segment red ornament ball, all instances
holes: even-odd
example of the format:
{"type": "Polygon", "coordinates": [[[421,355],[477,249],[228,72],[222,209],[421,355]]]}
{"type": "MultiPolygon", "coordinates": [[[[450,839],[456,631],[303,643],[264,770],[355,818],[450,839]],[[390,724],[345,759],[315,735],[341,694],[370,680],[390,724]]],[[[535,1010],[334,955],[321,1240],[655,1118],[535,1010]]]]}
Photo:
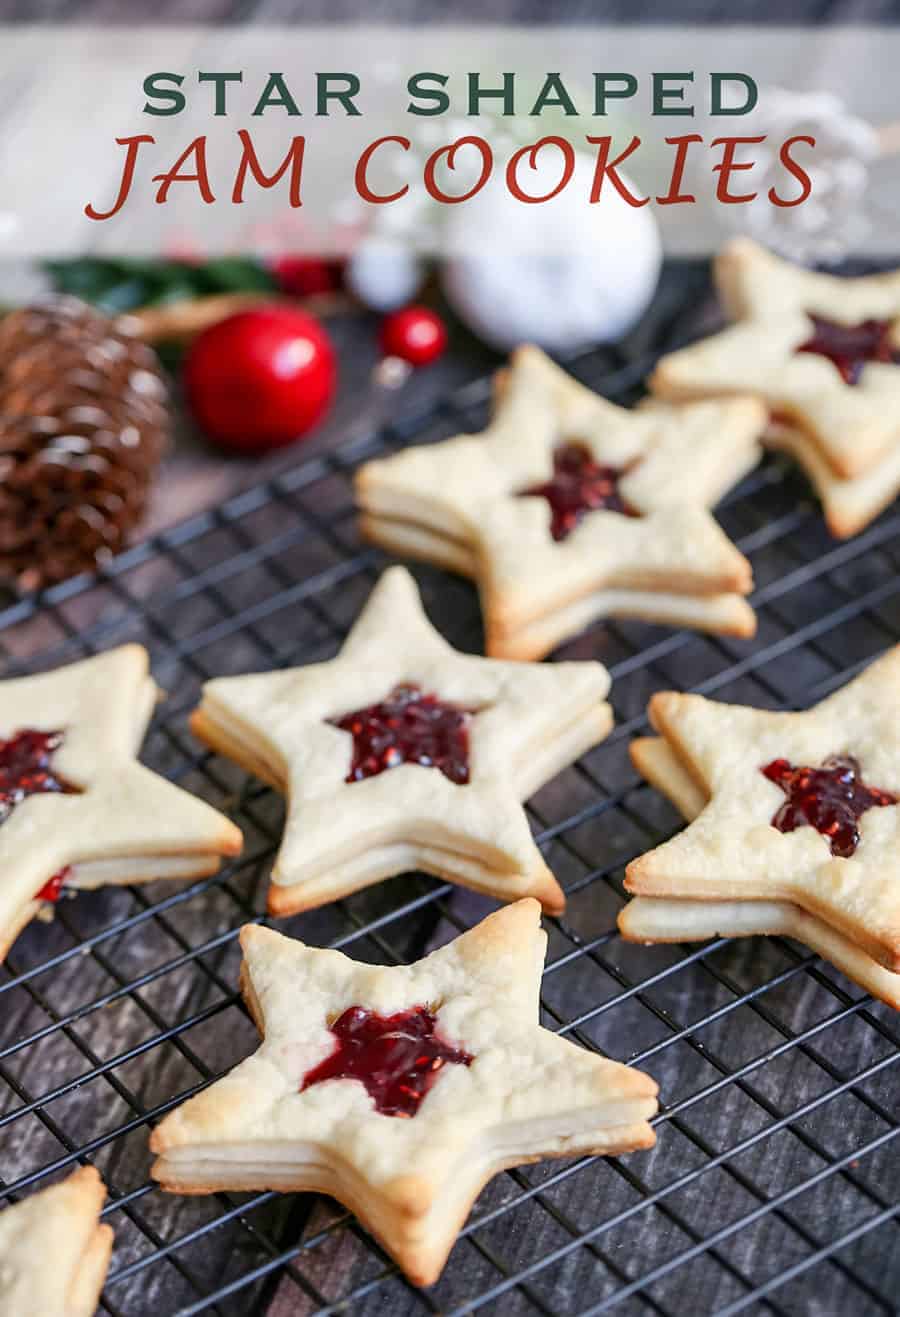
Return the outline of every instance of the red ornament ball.
{"type": "Polygon", "coordinates": [[[342,266],[340,262],[319,257],[285,255],[275,259],[270,268],[280,290],[289,296],[304,297],[326,294],[338,291],[342,283],[342,266]]]}
{"type": "Polygon", "coordinates": [[[334,395],[337,374],[335,356],[329,337],[316,318],[295,308],[274,304],[239,312],[213,325],[199,335],[188,352],[184,367],[185,392],[192,414],[208,437],[224,449],[251,454],[288,445],[308,431],[323,415],[334,395]]]}
{"type": "Polygon", "coordinates": [[[381,329],[381,345],[384,355],[398,357],[414,366],[423,366],[431,363],[441,356],[447,345],[447,332],[443,321],[439,315],[427,307],[414,305],[395,312],[385,317],[381,329]]]}

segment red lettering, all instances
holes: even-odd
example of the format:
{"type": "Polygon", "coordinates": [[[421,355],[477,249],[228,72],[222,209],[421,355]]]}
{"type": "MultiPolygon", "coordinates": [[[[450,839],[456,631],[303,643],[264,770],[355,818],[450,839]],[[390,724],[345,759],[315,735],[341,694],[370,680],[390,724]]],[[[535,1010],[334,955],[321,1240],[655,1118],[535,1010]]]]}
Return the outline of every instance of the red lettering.
{"type": "Polygon", "coordinates": [[[774,186],[768,190],[768,198],[773,205],[781,207],[792,207],[800,204],[808,198],[812,190],[812,182],[807,172],[793,160],[789,149],[797,142],[803,142],[814,148],[816,144],[816,139],[806,135],[797,135],[787,139],[783,144],[779,153],[779,160],[789,173],[801,183],[801,194],[793,200],[784,200],[777,195],[774,186]]]}
{"type": "Polygon", "coordinates": [[[243,204],[243,190],[248,168],[254,179],[264,190],[274,187],[290,167],[290,178],[289,201],[293,209],[302,206],[301,193],[301,183],[305,144],[305,138],[301,136],[294,137],[287,153],[274,174],[266,176],[261,167],[248,130],[242,129],[237,132],[242,144],[242,153],[235,179],[232,197],[233,204],[243,204]]]}
{"type": "Polygon", "coordinates": [[[145,142],[155,144],[155,138],[149,134],[116,139],[116,144],[128,147],[118,193],[112,208],[106,212],[99,212],[89,202],[85,208],[84,215],[93,220],[106,220],[114,216],[123,206],[130,192],[137,161],[137,156],[140,145],[145,142]]]}
{"type": "Polygon", "coordinates": [[[612,145],[612,136],[597,137],[587,136],[586,141],[599,147],[590,197],[590,201],[593,205],[599,201],[604,180],[606,176],[622,198],[631,206],[637,208],[648,204],[649,197],[641,198],[633,194],[616,172],[618,168],[641,144],[641,140],[638,136],[633,137],[628,147],[613,160],[609,162],[609,156],[612,145]]]}
{"type": "Polygon", "coordinates": [[[701,134],[687,134],[681,136],[665,138],[667,144],[676,146],[676,156],[673,164],[668,192],[664,195],[655,197],[659,205],[666,205],[696,202],[696,196],[691,193],[682,193],[681,189],[688,150],[691,143],[704,141],[701,134]]]}
{"type": "Polygon", "coordinates": [[[167,202],[169,189],[174,182],[197,182],[203,200],[207,205],[216,201],[209,182],[206,159],[206,136],[200,136],[192,141],[185,149],[169,171],[154,176],[152,181],[160,183],[156,198],[156,204],[163,204],[167,202]],[[192,156],[196,163],[196,173],[181,173],[182,166],[186,164],[192,156]]]}
{"type": "Polygon", "coordinates": [[[575,166],[575,152],[571,143],[562,137],[550,135],[543,137],[530,146],[522,147],[513,154],[508,163],[506,171],[507,188],[518,201],[534,204],[549,200],[562,191],[571,179],[575,166]],[[519,186],[517,176],[519,161],[527,155],[529,165],[533,170],[537,168],[537,157],[540,150],[547,145],[557,146],[563,152],[563,171],[560,180],[554,188],[543,196],[533,196],[526,193],[519,186]]]}
{"type": "Polygon", "coordinates": [[[745,162],[736,162],[734,158],[737,147],[743,144],[757,144],[766,141],[766,135],[746,137],[723,137],[714,139],[710,147],[723,146],[721,162],[713,166],[713,172],[719,174],[716,190],[716,199],[723,204],[739,204],[751,201],[759,194],[755,192],[735,195],[728,191],[732,172],[754,169],[755,161],[745,162]]]}
{"type": "Polygon", "coordinates": [[[490,145],[485,139],[475,136],[463,136],[451,145],[437,150],[430,155],[424,167],[424,182],[429,195],[434,199],[449,204],[458,204],[471,198],[484,186],[490,176],[493,166],[493,155],[490,145]],[[475,146],[480,152],[482,159],[482,167],[480,177],[471,189],[457,197],[443,192],[436,183],[435,175],[437,163],[443,155],[447,157],[447,167],[451,170],[455,170],[455,161],[458,150],[467,145],[475,146]]]}
{"type": "Polygon", "coordinates": [[[394,193],[385,195],[374,193],[368,185],[367,176],[368,165],[376,150],[384,144],[390,142],[399,143],[407,152],[410,148],[410,139],[402,136],[388,135],[375,140],[366,147],[360,156],[355,169],[355,189],[362,199],[372,204],[387,204],[400,198],[409,191],[409,184],[405,185],[394,193]]]}

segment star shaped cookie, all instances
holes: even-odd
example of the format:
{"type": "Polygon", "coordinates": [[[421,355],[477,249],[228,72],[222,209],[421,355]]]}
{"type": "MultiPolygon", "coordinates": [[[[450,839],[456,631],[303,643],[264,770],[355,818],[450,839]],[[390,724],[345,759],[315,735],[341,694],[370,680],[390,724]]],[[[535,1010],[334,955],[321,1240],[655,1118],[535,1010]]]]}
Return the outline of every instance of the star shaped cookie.
{"type": "Polygon", "coordinates": [[[99,1216],[107,1194],[101,1178],[93,1167],[81,1167],[66,1179],[0,1211],[0,1310],[9,1317],[94,1317],[107,1272],[113,1241],[112,1227],[99,1224],[99,1216]]]}
{"type": "Polygon", "coordinates": [[[495,415],[486,432],[412,448],[362,466],[355,481],[363,536],[391,551],[423,559],[475,578],[479,586],[489,655],[507,658],[538,658],[601,616],[630,616],[736,635],[753,635],[756,617],[743,597],[753,586],[750,566],[707,510],[758,461],[766,411],[757,399],[745,398],[629,411],[611,404],[575,381],[533,346],[519,349],[497,385],[495,415]]]}
{"type": "MultiPolygon", "coordinates": [[[[650,720],[676,758],[681,771],[671,792],[686,815],[697,814],[685,831],[629,864],[625,888],[637,896],[682,901],[788,902],[820,921],[895,976],[900,970],[900,647],[895,647],[844,688],[805,713],[779,713],[714,702],[701,696],[668,692],[656,694],[649,705],[650,720]],[[685,794],[685,775],[695,790],[685,794]]],[[[645,752],[637,751],[638,766],[646,762],[645,752]]]]}
{"type": "Polygon", "coordinates": [[[857,277],[836,276],[798,266],[776,255],[748,237],[736,237],[724,245],[714,261],[714,273],[717,290],[728,315],[732,320],[757,319],[800,311],[840,325],[852,325],[869,320],[893,321],[900,318],[900,270],[857,277]]]}
{"type": "Polygon", "coordinates": [[[750,392],[765,402],[772,416],[765,443],[792,456],[804,468],[822,500],[829,528],[841,538],[856,533],[895,497],[900,487],[900,271],[857,278],[838,277],[794,267],[749,240],[740,238],[727,245],[716,261],[716,281],[724,306],[739,323],[661,359],[648,382],[655,395],[668,399],[703,398],[750,392]]]}
{"type": "Polygon", "coordinates": [[[537,902],[524,899],[493,914],[471,930],[412,966],[386,967],[355,963],[337,951],[315,949],[256,925],[243,928],[242,993],[264,1040],[258,1051],[221,1080],[168,1115],[152,1134],[151,1148],[158,1156],[151,1173],[166,1189],[184,1194],[268,1189],[325,1192],[346,1204],[379,1240],[413,1282],[423,1286],[435,1282],[477,1195],[488,1180],[505,1168],[550,1157],[616,1153],[653,1146],[657,1086],[647,1075],[579,1047],[538,1025],[539,989],[546,943],[537,902]]]}
{"type": "Polygon", "coordinates": [[[54,671],[0,682],[0,958],[24,926],[67,887],[79,889],[164,878],[187,878],[216,872],[221,856],[238,854],[243,840],[237,827],[214,809],[138,763],[136,757],[159,693],[149,673],[147,652],[138,645],[127,645],[54,671]]]}
{"type": "MultiPolygon", "coordinates": [[[[900,975],[885,968],[835,928],[791,902],[763,900],[696,900],[637,895],[628,902],[618,916],[619,931],[626,940],[648,944],[675,942],[702,941],[710,938],[761,935],[785,935],[801,942],[871,994],[900,1010],[900,975]]],[[[647,781],[669,799],[688,822],[692,822],[708,804],[708,795],[690,776],[667,741],[661,737],[636,738],[629,747],[634,765],[647,781]]]]}
{"type": "Polygon", "coordinates": [[[336,659],[290,670],[216,679],[206,684],[190,725],[199,738],[288,796],[284,839],[273,869],[268,901],[270,914],[286,915],[317,906],[399,873],[418,869],[505,900],[534,895],[548,912],[560,912],[565,896],[534,843],[521,802],[608,734],[613,718],[606,697],[611,681],[601,664],[588,662],[548,665],[512,663],[457,653],[429,624],[411,576],[399,566],[384,572],[336,659]]]}
{"type": "Polygon", "coordinates": [[[843,540],[859,533],[894,501],[900,491],[900,432],[897,440],[880,459],[855,476],[843,477],[836,473],[811,437],[797,426],[774,420],[768,427],[764,439],[765,446],[791,456],[804,471],[820,500],[825,521],[831,534],[843,540]]]}

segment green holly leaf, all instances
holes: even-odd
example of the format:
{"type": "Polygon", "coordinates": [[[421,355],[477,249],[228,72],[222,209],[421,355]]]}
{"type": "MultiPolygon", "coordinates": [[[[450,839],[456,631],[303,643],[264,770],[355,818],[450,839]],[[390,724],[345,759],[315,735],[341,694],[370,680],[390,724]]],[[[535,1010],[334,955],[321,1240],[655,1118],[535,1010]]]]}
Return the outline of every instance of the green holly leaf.
{"type": "Polygon", "coordinates": [[[118,258],[79,257],[45,262],[43,267],[57,291],[77,296],[109,312],[119,313],[147,305],[158,305],[220,293],[275,291],[277,286],[271,272],[253,257],[223,257],[200,263],[118,258]]]}
{"type": "Polygon", "coordinates": [[[261,292],[274,291],[277,285],[269,270],[254,260],[246,258],[221,258],[206,263],[201,269],[203,279],[210,293],[229,292],[261,292]]]}

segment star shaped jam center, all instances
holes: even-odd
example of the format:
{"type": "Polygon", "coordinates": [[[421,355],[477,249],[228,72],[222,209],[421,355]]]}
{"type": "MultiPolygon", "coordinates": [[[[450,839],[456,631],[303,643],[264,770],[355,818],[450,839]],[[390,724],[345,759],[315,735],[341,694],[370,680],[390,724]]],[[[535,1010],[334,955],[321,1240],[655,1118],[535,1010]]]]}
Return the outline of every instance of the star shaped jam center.
{"type": "Polygon", "coordinates": [[[353,736],[353,757],[347,783],[358,782],[405,763],[437,768],[451,781],[461,785],[469,782],[469,724],[472,713],[445,702],[433,694],[424,693],[414,684],[399,684],[380,703],[346,714],[332,723],[353,736]]]}
{"type": "Polygon", "coordinates": [[[852,386],[858,384],[864,365],[868,362],[900,363],[900,350],[893,341],[893,322],[870,319],[853,326],[846,326],[810,314],[814,327],[814,334],[797,348],[797,352],[811,353],[824,356],[834,364],[845,383],[852,386]]]}
{"type": "Polygon", "coordinates": [[[832,855],[848,859],[854,854],[860,839],[858,820],[869,808],[896,805],[899,798],[889,792],[867,786],[863,780],[859,762],[850,755],[834,755],[825,760],[821,768],[794,766],[786,759],[776,759],[761,769],[763,775],[780,787],[787,798],[771,819],[771,825],[786,834],[801,826],[810,825],[829,840],[832,855]]]}
{"type": "Polygon", "coordinates": [[[63,743],[64,735],[61,731],[44,732],[32,729],[22,729],[6,740],[0,740],[0,824],[6,822],[15,808],[30,795],[49,793],[78,794],[80,789],[55,774],[52,765],[52,755],[63,743]]]}
{"type": "Polygon", "coordinates": [[[469,1066],[474,1058],[466,1052],[448,1045],[435,1033],[436,1017],[425,1007],[417,1007],[385,1017],[359,1006],[347,1008],[329,1028],[338,1040],[336,1050],[303,1078],[300,1091],[331,1079],[353,1078],[363,1083],[378,1112],[385,1115],[410,1118],[416,1115],[422,1100],[432,1087],[440,1070],[447,1063],[469,1066]]]}
{"type": "Polygon", "coordinates": [[[553,456],[553,474],[549,480],[521,491],[519,496],[540,496],[547,500],[551,508],[551,535],[555,541],[564,540],[589,512],[603,509],[629,516],[639,515],[623,498],[619,490],[619,483],[625,471],[597,462],[586,446],[576,442],[566,442],[556,447],[553,456]]]}

